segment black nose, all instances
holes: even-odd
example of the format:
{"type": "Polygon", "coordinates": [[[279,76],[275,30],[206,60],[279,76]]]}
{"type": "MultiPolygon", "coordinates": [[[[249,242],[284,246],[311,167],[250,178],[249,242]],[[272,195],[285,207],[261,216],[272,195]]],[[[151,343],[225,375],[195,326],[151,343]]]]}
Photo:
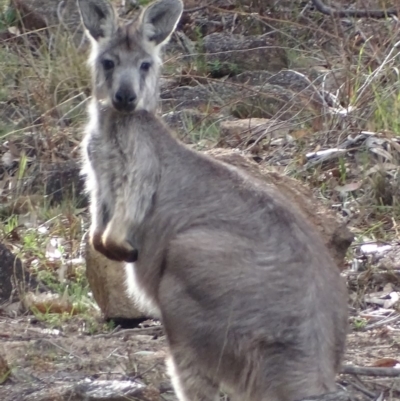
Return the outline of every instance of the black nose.
{"type": "Polygon", "coordinates": [[[130,111],[134,110],[135,107],[136,95],[132,89],[125,87],[121,87],[115,94],[113,101],[114,106],[117,110],[126,111],[130,111]]]}

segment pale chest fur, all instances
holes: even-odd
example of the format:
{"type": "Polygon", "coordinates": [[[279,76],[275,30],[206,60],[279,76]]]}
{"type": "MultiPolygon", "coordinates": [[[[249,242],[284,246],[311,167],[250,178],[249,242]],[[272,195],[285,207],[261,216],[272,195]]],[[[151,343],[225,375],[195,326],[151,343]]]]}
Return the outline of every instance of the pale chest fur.
{"type": "Polygon", "coordinates": [[[141,135],[141,122],[134,119],[126,118],[117,119],[92,105],[90,113],[91,117],[84,143],[84,150],[88,183],[88,187],[92,197],[99,197],[108,208],[112,216],[117,199],[129,207],[129,212],[133,214],[136,222],[139,223],[143,218],[149,206],[148,202],[155,190],[159,171],[157,158],[153,148],[145,136],[141,135]]]}
{"type": "Polygon", "coordinates": [[[128,296],[134,301],[139,310],[155,318],[161,318],[161,312],[156,303],[148,293],[146,289],[141,284],[138,276],[138,272],[134,263],[126,263],[124,267],[125,268],[126,286],[128,296]]]}

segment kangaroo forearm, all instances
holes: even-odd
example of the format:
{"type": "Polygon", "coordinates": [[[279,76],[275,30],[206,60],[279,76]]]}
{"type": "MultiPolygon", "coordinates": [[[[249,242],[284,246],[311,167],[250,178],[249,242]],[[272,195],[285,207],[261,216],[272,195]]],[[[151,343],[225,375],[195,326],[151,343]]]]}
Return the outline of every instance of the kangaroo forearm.
{"type": "Polygon", "coordinates": [[[91,199],[90,211],[91,217],[90,234],[90,241],[92,245],[96,250],[101,251],[102,247],[102,242],[101,238],[103,234],[106,227],[106,221],[102,213],[104,209],[99,201],[93,193],[91,199]]]}
{"type": "MultiPolygon", "coordinates": [[[[134,238],[136,230],[143,222],[147,214],[151,207],[152,199],[154,191],[147,190],[144,188],[131,186],[132,190],[124,192],[122,197],[122,194],[115,200],[114,211],[110,218],[109,222],[107,226],[111,232],[115,232],[115,236],[120,238],[121,240],[125,240],[128,238],[134,238]]],[[[145,185],[148,189],[151,185],[145,185]]]]}

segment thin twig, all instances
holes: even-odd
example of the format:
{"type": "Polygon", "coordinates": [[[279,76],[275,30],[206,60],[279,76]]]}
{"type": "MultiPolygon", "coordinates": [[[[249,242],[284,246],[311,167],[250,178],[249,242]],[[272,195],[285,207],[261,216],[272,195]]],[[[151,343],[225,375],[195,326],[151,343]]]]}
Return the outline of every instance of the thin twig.
{"type": "Polygon", "coordinates": [[[195,12],[208,8],[208,5],[204,5],[206,6],[202,6],[186,9],[183,10],[183,13],[191,13],[195,12]]]}
{"type": "Polygon", "coordinates": [[[122,326],[118,325],[109,333],[107,334],[113,334],[117,332],[122,328],[120,327],[122,326]]]}
{"type": "Polygon", "coordinates": [[[357,382],[349,381],[349,384],[359,391],[361,392],[367,396],[375,400],[377,396],[378,395],[370,391],[366,388],[358,377],[359,376],[356,376],[354,377],[358,380],[358,384],[357,382]]]}
{"type": "Polygon", "coordinates": [[[61,346],[55,343],[54,342],[44,338],[43,340],[60,349],[66,353],[73,356],[74,357],[81,360],[84,360],[84,358],[61,346]]]}
{"type": "Polygon", "coordinates": [[[366,326],[365,329],[368,330],[385,325],[389,323],[392,323],[400,319],[400,313],[399,315],[388,317],[385,318],[377,322],[366,326]]]}
{"type": "Polygon", "coordinates": [[[109,338],[127,334],[146,334],[148,333],[159,334],[159,332],[163,332],[163,326],[159,325],[161,326],[157,326],[142,328],[126,329],[110,332],[112,333],[94,335],[92,338],[109,338]]]}
{"type": "Polygon", "coordinates": [[[144,375],[152,370],[158,365],[160,364],[160,362],[156,362],[156,363],[141,373],[139,373],[131,378],[131,379],[129,380],[134,381],[140,378],[143,378],[144,375]]]}

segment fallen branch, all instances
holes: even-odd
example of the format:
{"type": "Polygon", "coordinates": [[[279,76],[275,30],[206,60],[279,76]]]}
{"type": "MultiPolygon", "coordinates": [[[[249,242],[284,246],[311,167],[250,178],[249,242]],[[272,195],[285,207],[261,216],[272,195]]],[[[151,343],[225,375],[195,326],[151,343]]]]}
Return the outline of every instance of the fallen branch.
{"type": "Polygon", "coordinates": [[[152,326],[143,328],[121,329],[116,330],[116,329],[121,327],[119,326],[111,332],[109,333],[105,333],[94,335],[93,334],[92,338],[108,338],[120,336],[128,334],[141,334],[153,336],[154,335],[159,335],[163,334],[163,328],[162,324],[157,326],[152,326]]]}
{"type": "Polygon", "coordinates": [[[341,373],[359,375],[372,376],[385,377],[383,376],[390,377],[400,377],[400,368],[392,368],[370,367],[359,367],[351,365],[346,365],[342,367],[341,373]]]}

